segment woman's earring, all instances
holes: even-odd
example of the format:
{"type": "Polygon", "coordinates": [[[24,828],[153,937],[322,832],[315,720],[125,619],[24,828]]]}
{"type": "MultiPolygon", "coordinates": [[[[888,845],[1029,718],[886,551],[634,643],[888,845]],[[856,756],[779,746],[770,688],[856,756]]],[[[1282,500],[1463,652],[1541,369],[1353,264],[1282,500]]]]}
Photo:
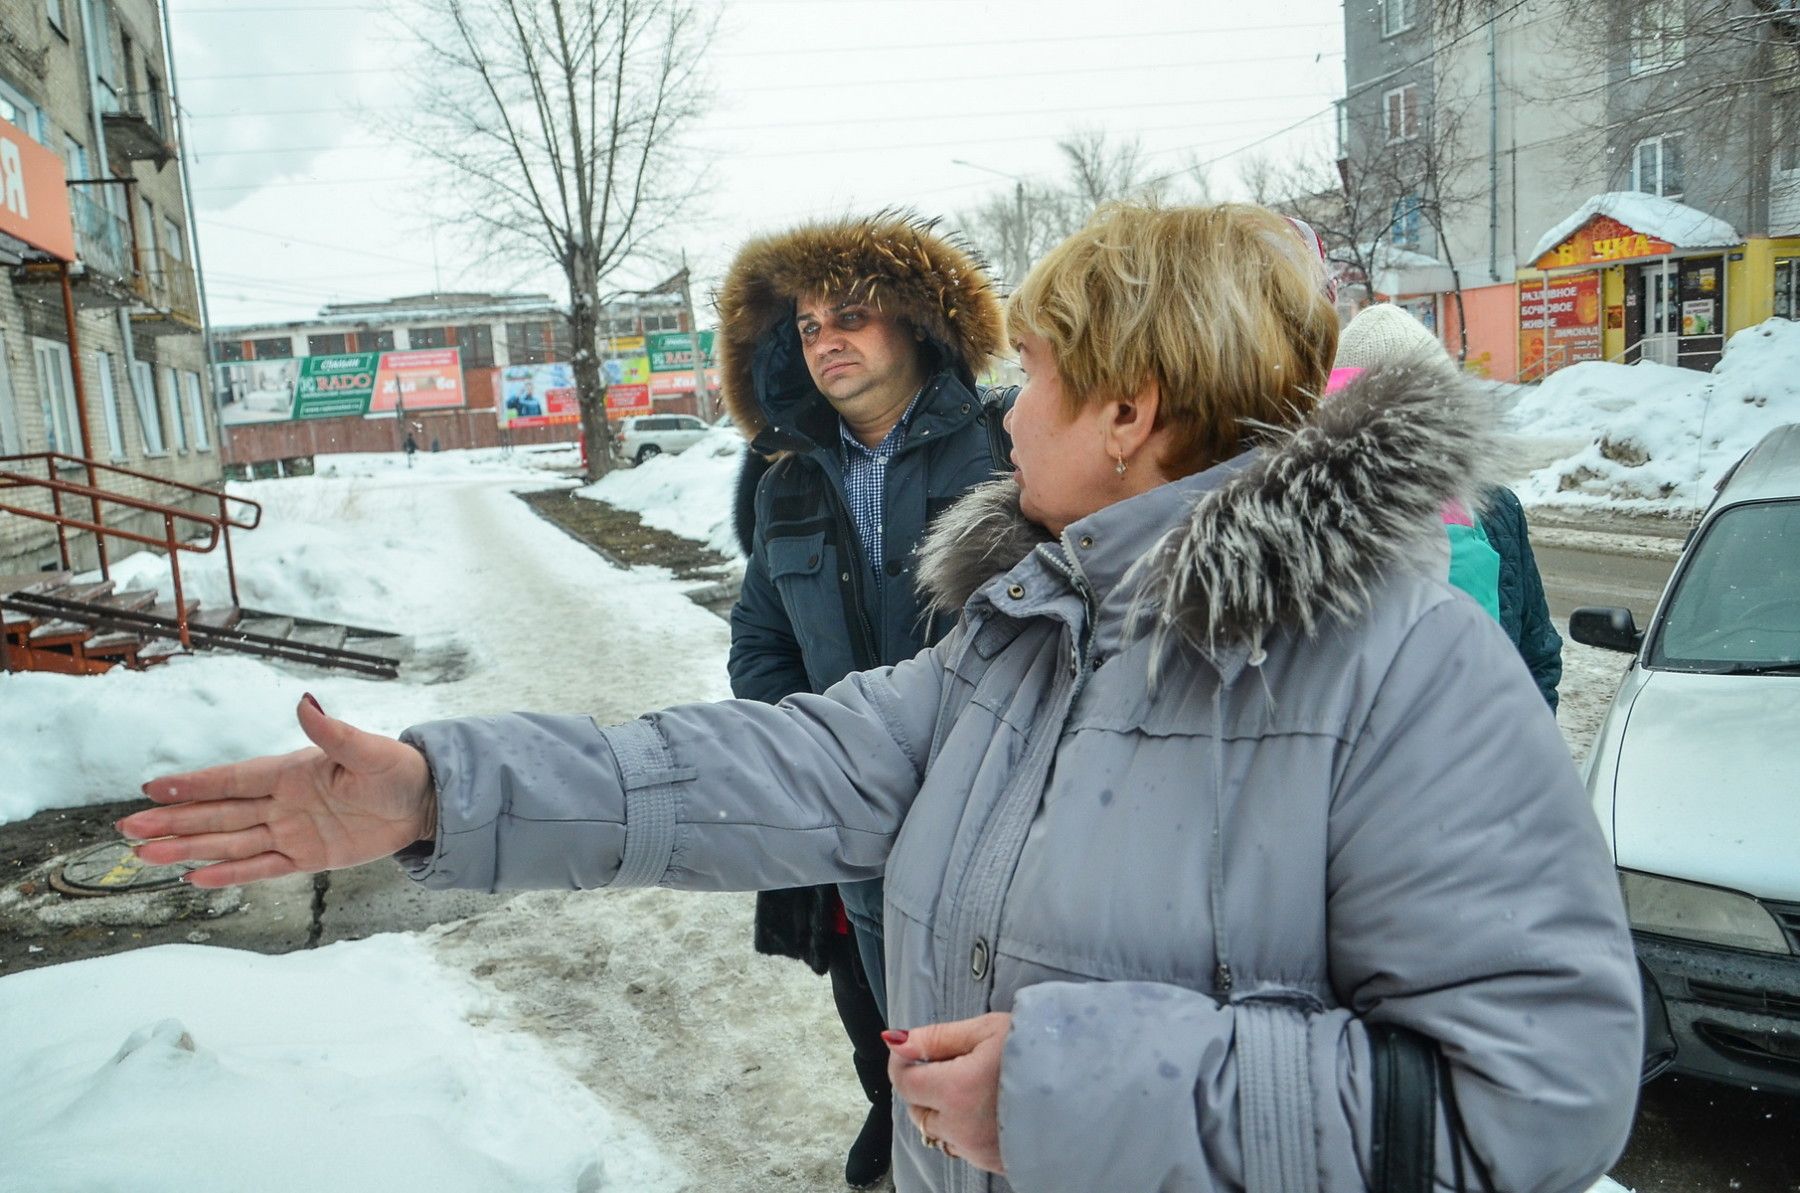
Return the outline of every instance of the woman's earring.
{"type": "Polygon", "coordinates": [[[1125,476],[1127,469],[1127,465],[1126,461],[1122,455],[1116,457],[1115,468],[1115,474],[1120,477],[1125,476]]]}

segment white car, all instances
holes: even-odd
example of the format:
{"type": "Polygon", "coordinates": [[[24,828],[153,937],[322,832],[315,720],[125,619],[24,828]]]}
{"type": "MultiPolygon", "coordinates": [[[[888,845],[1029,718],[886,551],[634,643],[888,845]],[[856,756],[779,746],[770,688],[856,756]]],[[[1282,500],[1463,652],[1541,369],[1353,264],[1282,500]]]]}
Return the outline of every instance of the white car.
{"type": "Polygon", "coordinates": [[[1644,983],[1647,1027],[1646,1078],[1664,1070],[1800,1095],[1800,423],[1772,431],[1727,474],[1685,549],[1648,627],[1640,632],[1627,609],[1575,610],[1568,627],[1575,641],[1634,654],[1586,765],[1585,782],[1619,870],[1644,983]]]}
{"type": "Polygon", "coordinates": [[[619,455],[639,464],[658,454],[677,454],[700,440],[710,428],[705,422],[695,416],[678,414],[629,416],[621,419],[614,434],[614,446],[619,455]]]}

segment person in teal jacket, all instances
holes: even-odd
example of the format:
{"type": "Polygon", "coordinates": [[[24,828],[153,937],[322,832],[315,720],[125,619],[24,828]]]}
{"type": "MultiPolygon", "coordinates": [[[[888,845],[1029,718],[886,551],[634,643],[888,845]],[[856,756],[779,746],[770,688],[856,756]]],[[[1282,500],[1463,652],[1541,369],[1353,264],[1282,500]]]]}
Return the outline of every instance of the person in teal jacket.
{"type": "MultiPolygon", "coordinates": [[[[1558,707],[1558,688],[1562,672],[1562,641],[1553,624],[1529,537],[1526,516],[1517,495],[1503,485],[1485,490],[1481,507],[1472,518],[1467,510],[1446,508],[1445,521],[1450,550],[1448,579],[1496,618],[1519,653],[1552,712],[1558,707]]],[[[1359,312],[1342,331],[1331,386],[1338,387],[1362,370],[1411,360],[1443,376],[1457,376],[1459,372],[1433,333],[1401,307],[1381,302],[1359,312]]]]}

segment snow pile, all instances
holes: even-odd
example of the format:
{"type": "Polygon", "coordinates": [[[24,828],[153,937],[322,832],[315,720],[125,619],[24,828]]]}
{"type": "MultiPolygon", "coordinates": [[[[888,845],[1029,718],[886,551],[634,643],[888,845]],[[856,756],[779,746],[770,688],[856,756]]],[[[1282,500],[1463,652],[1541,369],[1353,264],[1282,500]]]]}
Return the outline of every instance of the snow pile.
{"type": "MultiPolygon", "coordinates": [[[[233,535],[241,602],[248,607],[392,630],[405,634],[400,682],[372,681],[227,654],[198,654],[142,673],[118,670],[96,677],[21,672],[0,679],[0,825],[42,810],[134,798],[142,781],[160,774],[303,747],[292,712],[303,692],[312,691],[328,713],[384,734],[436,717],[526,709],[593,714],[619,720],[678,701],[725,697],[726,625],[654,576],[618,570],[532,513],[512,492],[546,484],[545,474],[490,452],[422,454],[414,470],[385,456],[335,457],[327,475],[234,485],[231,492],[265,503],[262,527],[233,535]],[[632,615],[631,640],[612,643],[608,609],[632,615]]],[[[182,557],[185,594],[211,607],[230,603],[221,554],[182,557]]],[[[119,588],[170,587],[166,561],[142,552],[111,569],[119,588]]]]}
{"type": "Polygon", "coordinates": [[[1510,414],[1518,434],[1561,457],[1534,472],[1516,488],[1527,505],[1622,509],[1644,513],[1685,514],[1704,507],[1719,476],[1775,426],[1800,421],[1800,323],[1771,320],[1731,336],[1724,356],[1711,374],[1648,363],[1627,366],[1601,362],[1581,363],[1559,371],[1521,399],[1510,414]]]}
{"type": "Polygon", "coordinates": [[[745,447],[741,433],[732,427],[716,428],[680,455],[660,454],[633,468],[618,468],[596,483],[576,491],[578,495],[639,513],[644,524],[705,543],[713,550],[733,560],[741,556],[733,524],[736,476],[745,447]]]}
{"type": "Polygon", "coordinates": [[[112,1171],[133,1189],[201,1193],[308,1193],[322,1189],[431,1189],[438,1193],[672,1191],[686,1184],[639,1127],[613,1117],[542,1045],[521,1035],[477,1028],[500,1009],[475,982],[445,967],[416,936],[386,936],[277,957],[202,947],[167,946],[36,970],[0,979],[0,1058],[1,1190],[60,1193],[93,1188],[100,1171],[112,1171]]]}

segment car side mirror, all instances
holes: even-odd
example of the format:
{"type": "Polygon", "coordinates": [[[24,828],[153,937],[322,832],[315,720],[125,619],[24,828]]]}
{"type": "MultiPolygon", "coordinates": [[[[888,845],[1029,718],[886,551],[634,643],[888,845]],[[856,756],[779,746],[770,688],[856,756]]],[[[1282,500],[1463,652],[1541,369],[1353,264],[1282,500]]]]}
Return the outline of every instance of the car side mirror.
{"type": "Polygon", "coordinates": [[[1584,607],[1573,610],[1569,622],[1570,637],[1580,643],[1604,649],[1633,654],[1640,652],[1645,634],[1636,627],[1633,613],[1627,608],[1584,607]]]}

